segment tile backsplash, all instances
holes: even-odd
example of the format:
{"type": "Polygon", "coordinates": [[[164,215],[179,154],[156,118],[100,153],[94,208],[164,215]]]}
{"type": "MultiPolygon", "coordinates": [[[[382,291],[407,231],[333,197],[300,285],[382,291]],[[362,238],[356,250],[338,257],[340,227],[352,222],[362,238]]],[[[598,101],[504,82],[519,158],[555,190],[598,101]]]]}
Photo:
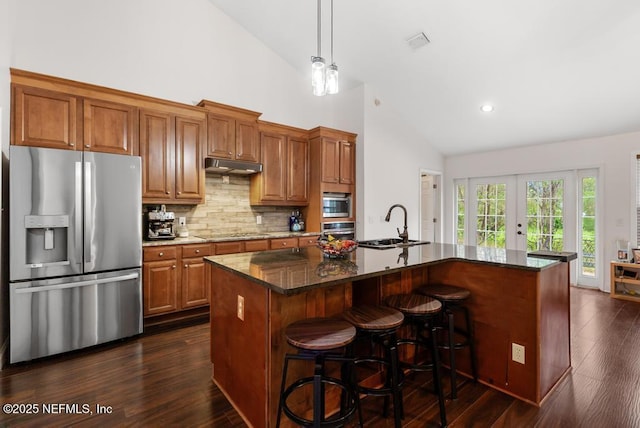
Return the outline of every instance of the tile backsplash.
{"type": "MultiPolygon", "coordinates": [[[[186,205],[168,205],[166,210],[175,212],[177,228],[179,217],[186,217],[186,225],[190,236],[208,235],[212,234],[221,235],[230,235],[240,233],[263,233],[288,231],[288,219],[295,207],[252,207],[249,202],[250,182],[250,177],[245,175],[229,175],[229,183],[223,183],[223,175],[215,173],[206,173],[206,188],[205,203],[196,206],[186,205]],[[262,224],[258,225],[256,220],[258,215],[262,216],[262,224]]],[[[146,211],[147,205],[142,209],[146,211]]]]}

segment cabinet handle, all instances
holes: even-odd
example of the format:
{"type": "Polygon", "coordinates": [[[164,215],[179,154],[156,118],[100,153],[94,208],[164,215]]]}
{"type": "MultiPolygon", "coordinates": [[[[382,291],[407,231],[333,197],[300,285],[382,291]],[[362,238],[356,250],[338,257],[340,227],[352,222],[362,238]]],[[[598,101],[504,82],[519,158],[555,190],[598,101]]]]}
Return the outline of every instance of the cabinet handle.
{"type": "Polygon", "coordinates": [[[183,266],[186,268],[188,268],[188,265],[186,264],[183,266]]]}
{"type": "Polygon", "coordinates": [[[172,269],[175,269],[176,267],[176,265],[172,265],[172,269]]]}
{"type": "Polygon", "coordinates": [[[75,145],[72,141],[71,143],[70,141],[69,146],[73,146],[72,147],[75,145]]]}
{"type": "Polygon", "coordinates": [[[287,246],[287,242],[282,242],[282,246],[287,246]]]}
{"type": "Polygon", "coordinates": [[[230,151],[227,153],[230,155],[232,155],[232,152],[230,151]]]}
{"type": "Polygon", "coordinates": [[[167,194],[170,194],[170,192],[168,191],[164,192],[167,194]]]}
{"type": "Polygon", "coordinates": [[[90,146],[91,145],[87,144],[86,143],[85,148],[90,148],[90,146]]]}
{"type": "Polygon", "coordinates": [[[164,255],[164,254],[165,253],[161,252],[158,254],[160,258],[161,257],[164,255]]]}
{"type": "Polygon", "coordinates": [[[182,192],[177,192],[178,195],[182,194],[180,193],[182,192]]]}
{"type": "Polygon", "coordinates": [[[198,250],[197,248],[195,251],[196,254],[199,254],[200,252],[199,248],[198,250]]]}

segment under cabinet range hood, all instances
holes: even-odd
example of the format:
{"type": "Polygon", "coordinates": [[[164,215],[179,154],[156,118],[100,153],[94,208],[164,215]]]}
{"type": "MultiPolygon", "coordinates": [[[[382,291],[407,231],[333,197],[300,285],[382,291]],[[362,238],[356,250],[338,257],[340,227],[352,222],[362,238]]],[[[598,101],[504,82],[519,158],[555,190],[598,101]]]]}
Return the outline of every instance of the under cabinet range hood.
{"type": "Polygon", "coordinates": [[[262,164],[258,163],[235,160],[218,158],[213,158],[207,157],[205,160],[205,170],[208,172],[214,172],[226,174],[238,174],[247,175],[262,172],[262,164]]]}

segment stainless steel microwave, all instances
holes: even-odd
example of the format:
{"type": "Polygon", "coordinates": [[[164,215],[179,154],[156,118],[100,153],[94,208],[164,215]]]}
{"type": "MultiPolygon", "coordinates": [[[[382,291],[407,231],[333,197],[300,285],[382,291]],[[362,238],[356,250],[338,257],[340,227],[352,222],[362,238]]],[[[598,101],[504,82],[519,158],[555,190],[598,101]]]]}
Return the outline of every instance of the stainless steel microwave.
{"type": "Polygon", "coordinates": [[[322,212],[324,218],[344,218],[351,217],[351,195],[344,193],[323,193],[323,208],[322,212]]]}

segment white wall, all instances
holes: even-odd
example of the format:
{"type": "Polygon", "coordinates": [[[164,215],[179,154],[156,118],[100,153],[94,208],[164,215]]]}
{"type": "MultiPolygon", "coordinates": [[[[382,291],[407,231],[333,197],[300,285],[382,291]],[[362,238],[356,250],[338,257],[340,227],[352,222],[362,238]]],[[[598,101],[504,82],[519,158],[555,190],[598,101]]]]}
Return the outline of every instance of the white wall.
{"type": "Polygon", "coordinates": [[[443,171],[443,156],[420,136],[391,108],[384,102],[384,98],[375,93],[375,89],[365,85],[364,102],[364,140],[358,147],[358,151],[363,149],[363,159],[364,171],[360,181],[366,183],[363,191],[364,211],[359,217],[363,233],[360,237],[371,239],[397,236],[397,226],[402,230],[403,218],[402,210],[394,209],[389,223],[385,222],[384,218],[391,205],[398,203],[404,205],[408,211],[409,239],[416,239],[420,237],[420,214],[421,170],[443,171]]]}
{"type": "Polygon", "coordinates": [[[457,178],[490,176],[592,168],[599,168],[602,193],[598,195],[603,209],[600,213],[602,225],[600,239],[604,244],[602,262],[600,267],[604,282],[604,289],[608,291],[609,281],[609,263],[615,254],[615,240],[623,239],[635,242],[635,154],[640,152],[640,132],[612,136],[547,144],[458,156],[446,157],[445,165],[445,242],[453,242],[453,219],[454,197],[452,180],[457,178]]]}

